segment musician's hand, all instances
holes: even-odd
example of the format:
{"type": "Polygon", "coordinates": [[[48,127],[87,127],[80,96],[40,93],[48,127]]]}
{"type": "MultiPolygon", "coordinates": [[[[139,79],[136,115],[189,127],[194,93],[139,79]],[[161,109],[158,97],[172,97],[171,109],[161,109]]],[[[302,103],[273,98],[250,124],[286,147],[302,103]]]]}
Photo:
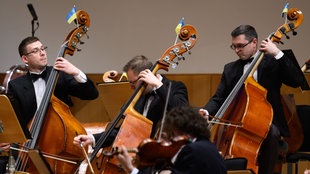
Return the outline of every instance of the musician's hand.
{"type": "Polygon", "coordinates": [[[0,152],[5,151],[9,151],[10,149],[10,143],[0,143],[0,152]]]}
{"type": "Polygon", "coordinates": [[[55,62],[54,67],[57,70],[62,71],[73,76],[75,76],[79,75],[80,71],[80,70],[68,61],[68,60],[61,57],[58,57],[55,62]]]}
{"type": "Polygon", "coordinates": [[[125,146],[121,146],[120,149],[120,153],[118,153],[117,158],[121,165],[121,166],[126,172],[131,173],[134,169],[135,168],[132,163],[132,159],[129,155],[127,150],[125,146]]]}
{"type": "Polygon", "coordinates": [[[90,145],[89,144],[93,146],[94,144],[94,139],[92,135],[79,135],[75,137],[74,136],[73,144],[78,145],[76,146],[80,146],[80,144],[82,144],[84,148],[86,145],[90,145]]]}
{"type": "Polygon", "coordinates": [[[198,113],[205,119],[207,119],[205,120],[209,119],[209,114],[207,110],[203,109],[199,109],[198,113]]]}
{"type": "Polygon", "coordinates": [[[280,51],[280,50],[276,45],[276,44],[272,42],[269,38],[266,39],[261,42],[260,49],[260,51],[262,51],[273,56],[274,58],[280,51]]]}
{"type": "Polygon", "coordinates": [[[162,86],[163,84],[159,78],[160,76],[159,74],[155,75],[148,69],[145,70],[140,72],[139,77],[139,81],[141,80],[143,81],[153,88],[158,88],[162,86]]]}

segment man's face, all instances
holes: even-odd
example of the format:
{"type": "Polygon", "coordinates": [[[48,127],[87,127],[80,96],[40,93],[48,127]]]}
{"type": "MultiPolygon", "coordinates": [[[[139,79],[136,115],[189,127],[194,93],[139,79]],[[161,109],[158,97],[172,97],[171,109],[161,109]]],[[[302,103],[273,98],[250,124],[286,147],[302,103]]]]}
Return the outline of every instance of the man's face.
{"type": "Polygon", "coordinates": [[[136,75],[130,68],[127,73],[126,71],[127,75],[128,82],[130,83],[131,90],[132,89],[136,89],[139,85],[141,82],[138,81],[139,78],[137,73],[136,75]]]}
{"type": "Polygon", "coordinates": [[[44,47],[40,41],[36,41],[36,42],[30,44],[26,46],[27,53],[26,54],[22,56],[22,60],[26,65],[27,63],[28,67],[31,71],[40,72],[47,64],[47,60],[46,47],[44,47]]]}
{"type": "Polygon", "coordinates": [[[243,60],[247,59],[251,57],[256,53],[257,49],[257,39],[255,38],[252,40],[247,40],[244,34],[243,34],[231,39],[232,40],[232,44],[231,46],[232,48],[239,57],[239,58],[243,60]]]}

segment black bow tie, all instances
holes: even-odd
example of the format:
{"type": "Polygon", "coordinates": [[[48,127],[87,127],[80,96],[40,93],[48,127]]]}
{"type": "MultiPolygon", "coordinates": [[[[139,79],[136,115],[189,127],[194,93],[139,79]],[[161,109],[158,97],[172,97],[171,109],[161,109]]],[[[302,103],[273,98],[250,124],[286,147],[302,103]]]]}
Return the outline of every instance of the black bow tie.
{"type": "Polygon", "coordinates": [[[40,74],[38,74],[30,73],[31,78],[33,81],[34,82],[40,78],[43,78],[41,79],[46,80],[46,70],[45,70],[40,74]]]}
{"type": "Polygon", "coordinates": [[[245,60],[241,60],[242,64],[244,65],[252,62],[254,58],[252,57],[250,58],[249,58],[245,60]]]}
{"type": "Polygon", "coordinates": [[[147,97],[148,98],[152,96],[156,96],[157,95],[155,91],[153,90],[146,95],[147,97]]]}

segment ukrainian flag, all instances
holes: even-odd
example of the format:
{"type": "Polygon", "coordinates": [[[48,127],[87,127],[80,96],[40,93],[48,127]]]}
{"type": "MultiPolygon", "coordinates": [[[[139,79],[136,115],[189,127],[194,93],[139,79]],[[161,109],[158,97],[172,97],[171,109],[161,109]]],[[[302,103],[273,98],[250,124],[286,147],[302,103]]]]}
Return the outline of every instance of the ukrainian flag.
{"type": "Polygon", "coordinates": [[[175,31],[177,35],[178,35],[182,26],[184,26],[184,16],[180,21],[178,25],[176,26],[175,31]]]}
{"type": "Polygon", "coordinates": [[[284,17],[284,13],[285,15],[288,11],[288,7],[289,3],[286,3],[286,4],[282,12],[282,18],[284,17]]]}
{"type": "Polygon", "coordinates": [[[69,12],[67,15],[66,20],[69,24],[74,20],[77,18],[76,9],[75,5],[69,12]]]}

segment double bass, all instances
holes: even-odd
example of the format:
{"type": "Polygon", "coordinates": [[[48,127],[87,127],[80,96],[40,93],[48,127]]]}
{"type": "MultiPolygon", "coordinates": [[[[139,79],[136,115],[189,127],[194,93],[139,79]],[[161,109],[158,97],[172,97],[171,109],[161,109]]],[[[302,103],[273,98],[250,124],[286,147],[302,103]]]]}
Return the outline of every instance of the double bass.
{"type": "MultiPolygon", "coordinates": [[[[19,154],[16,164],[16,171],[25,171],[33,174],[36,173],[47,173],[73,173],[78,168],[80,163],[84,159],[84,155],[81,149],[72,143],[74,137],[78,134],[85,134],[86,132],[84,128],[76,118],[72,115],[68,106],[52,94],[59,75],[59,71],[53,68],[48,79],[45,92],[43,96],[42,101],[34,116],[29,128],[32,137],[33,138],[23,145],[23,149],[19,154]],[[33,159],[29,152],[34,150],[39,151],[38,155],[33,159]],[[34,162],[32,161],[37,159],[41,163],[34,162]]],[[[89,15],[84,11],[81,10],[77,12],[77,19],[78,27],[70,32],[67,36],[58,54],[58,57],[65,57],[65,55],[73,55],[82,36],[85,35],[88,30],[90,23],[89,15]]]]}
{"type": "MultiPolygon", "coordinates": [[[[102,146],[112,134],[115,129],[119,129],[117,134],[112,145],[105,148],[111,149],[123,145],[127,147],[138,147],[139,143],[145,139],[150,137],[152,126],[152,122],[144,116],[137,112],[134,108],[135,104],[141,96],[146,87],[146,83],[141,83],[135,90],[131,96],[128,100],[122,107],[119,113],[117,114],[96,143],[93,151],[89,159],[91,162],[92,167],[96,173],[124,173],[125,171],[120,168],[117,159],[115,158],[108,157],[102,154],[102,146]]],[[[154,74],[161,69],[168,71],[170,66],[173,68],[177,66],[179,61],[184,59],[183,53],[190,53],[190,49],[195,45],[197,37],[196,29],[190,25],[184,25],[180,30],[179,38],[182,42],[174,45],[168,48],[157,62],[153,66],[150,70],[154,74]]],[[[89,170],[86,172],[89,173],[89,170]]]]}
{"type": "MultiPolygon", "coordinates": [[[[263,51],[259,51],[254,58],[248,69],[239,80],[212,120],[209,126],[211,133],[211,138],[222,154],[224,158],[243,157],[248,159],[247,168],[253,170],[256,174],[258,171],[258,165],[257,161],[261,146],[269,131],[273,118],[273,110],[266,98],[268,91],[254,80],[253,75],[264,55],[263,51]],[[220,120],[227,120],[236,123],[241,123],[237,125],[229,124],[214,124],[220,122],[220,120]]],[[[282,25],[273,33],[269,36],[270,40],[274,42],[280,43],[281,38],[289,32],[293,31],[294,36],[297,33],[293,30],[296,28],[302,23],[303,17],[302,12],[295,8],[293,8],[288,11],[287,19],[288,17],[289,22],[282,25]]]]}
{"type": "MultiPolygon", "coordinates": [[[[289,129],[290,135],[289,137],[285,137],[283,138],[284,140],[282,146],[282,150],[279,155],[279,159],[276,167],[275,170],[276,173],[281,173],[282,169],[282,165],[286,160],[286,156],[292,154],[293,154],[299,150],[302,145],[304,141],[304,134],[302,125],[298,114],[296,105],[294,97],[294,94],[282,94],[281,97],[281,101],[283,106],[284,114],[287,124],[289,129]]],[[[304,82],[301,87],[300,86],[302,92],[310,89],[307,81],[304,77],[304,82]]],[[[304,73],[309,69],[309,65],[310,61],[309,60],[305,62],[305,63],[301,68],[301,72],[304,73]]],[[[297,65],[299,64],[298,63],[295,59],[297,65]]]]}

